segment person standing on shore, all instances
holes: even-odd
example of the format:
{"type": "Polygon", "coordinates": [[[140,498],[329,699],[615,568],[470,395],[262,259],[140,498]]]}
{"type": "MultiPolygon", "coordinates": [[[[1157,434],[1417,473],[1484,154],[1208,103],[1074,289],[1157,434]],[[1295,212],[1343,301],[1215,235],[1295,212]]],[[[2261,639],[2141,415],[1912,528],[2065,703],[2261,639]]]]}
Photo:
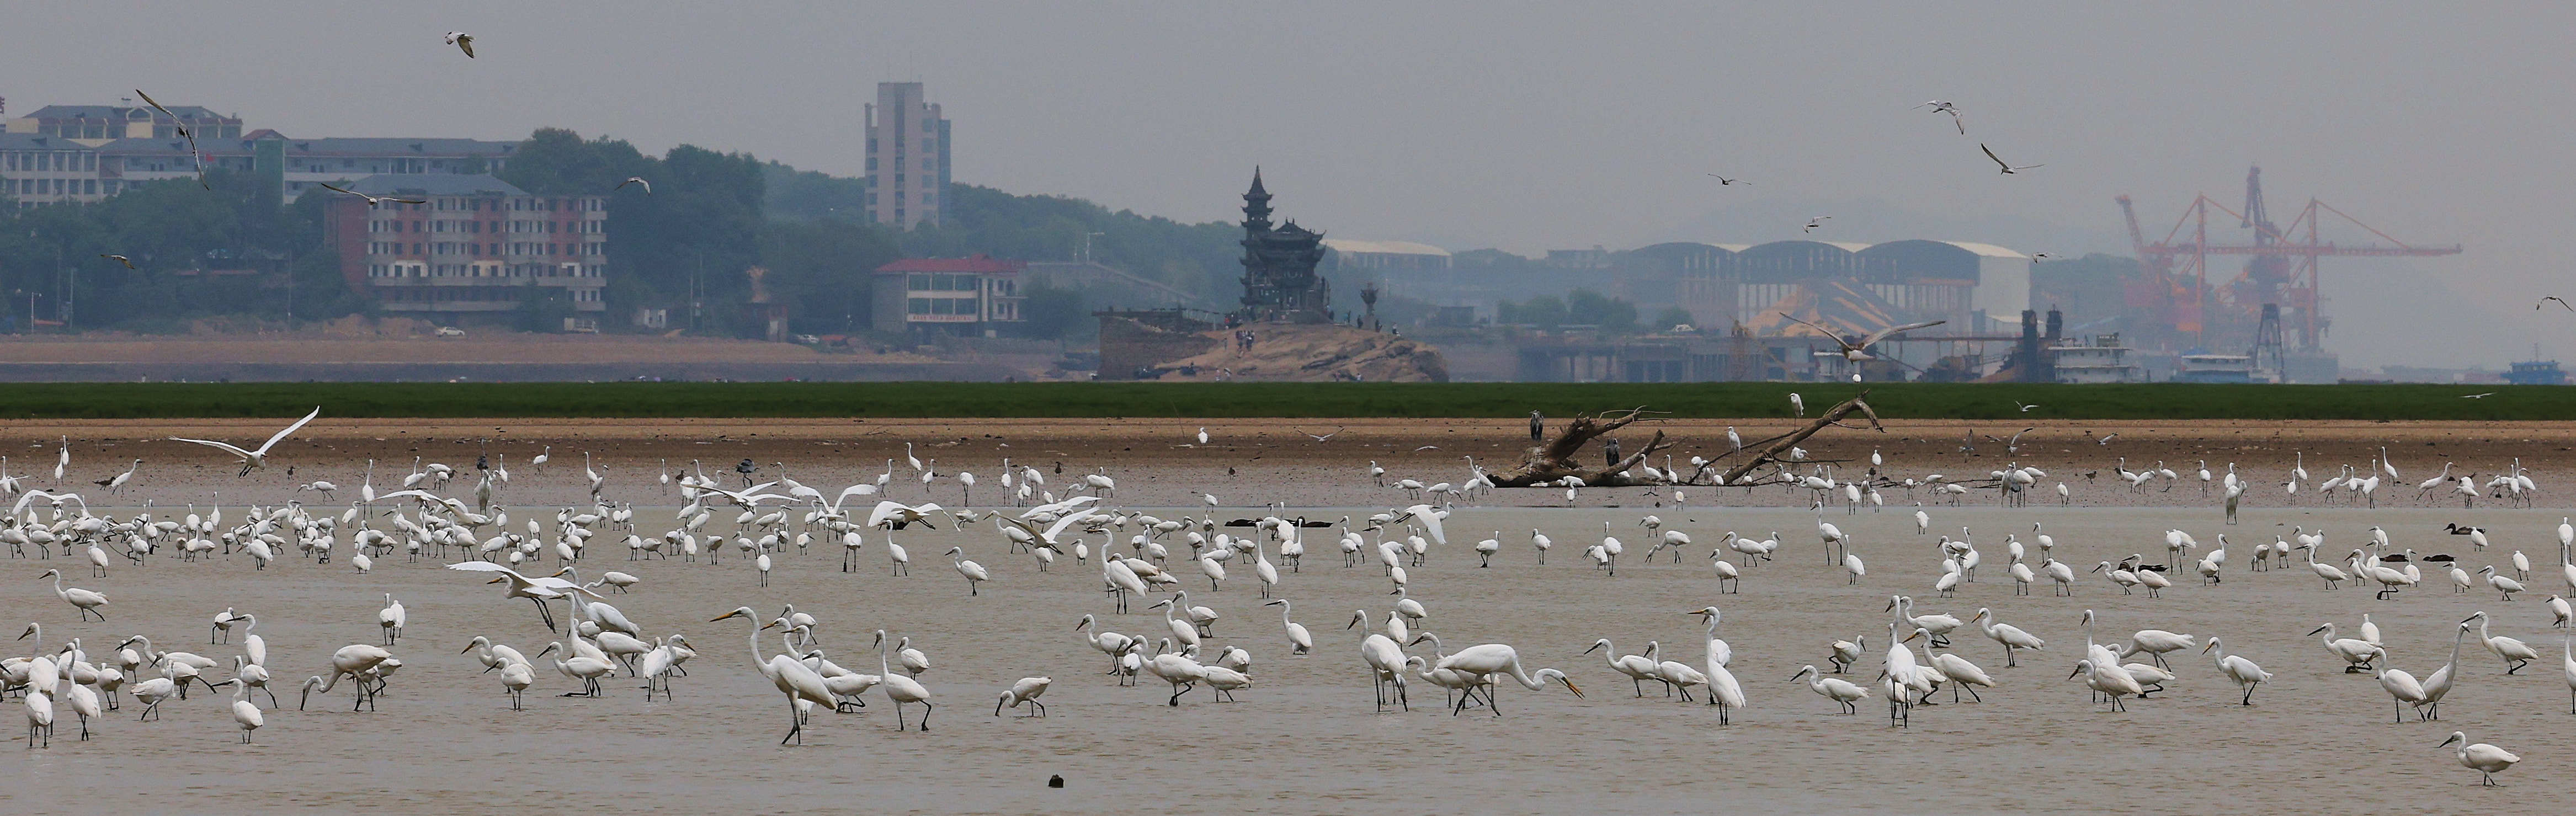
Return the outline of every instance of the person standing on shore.
{"type": "Polygon", "coordinates": [[[1544,418],[1540,411],[1533,410],[1530,414],[1529,421],[1529,430],[1532,441],[1539,441],[1543,438],[1544,424],[1544,418]]]}

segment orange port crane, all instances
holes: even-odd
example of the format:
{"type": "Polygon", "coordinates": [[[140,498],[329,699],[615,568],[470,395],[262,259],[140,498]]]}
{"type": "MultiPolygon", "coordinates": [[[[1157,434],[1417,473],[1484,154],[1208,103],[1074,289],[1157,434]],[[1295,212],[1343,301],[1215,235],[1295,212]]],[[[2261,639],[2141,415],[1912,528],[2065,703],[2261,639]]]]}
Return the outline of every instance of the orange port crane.
{"type": "Polygon", "coordinates": [[[2260,167],[2252,167],[2248,173],[2243,211],[2231,209],[2204,194],[2196,197],[2163,239],[2150,243],[2142,231],[2129,195],[2116,196],[2140,262],[2161,291],[2167,324],[2199,341],[2217,315],[2248,324],[2264,303],[2276,303],[2299,328],[2301,348],[2316,349],[2326,321],[2318,312],[2318,259],[2325,256],[2368,257],[2423,257],[2461,254],[2462,246],[2417,246],[2404,243],[2313,197],[2287,227],[2276,226],[2268,217],[2260,182],[2260,167]],[[2388,243],[2342,246],[2320,240],[2321,217],[2328,212],[2388,243]],[[2254,230],[2253,244],[2212,243],[2208,232],[2212,209],[2239,221],[2239,228],[2254,230]],[[2244,272],[2215,291],[2208,284],[2208,258],[2213,255],[2250,255],[2244,272]]]}

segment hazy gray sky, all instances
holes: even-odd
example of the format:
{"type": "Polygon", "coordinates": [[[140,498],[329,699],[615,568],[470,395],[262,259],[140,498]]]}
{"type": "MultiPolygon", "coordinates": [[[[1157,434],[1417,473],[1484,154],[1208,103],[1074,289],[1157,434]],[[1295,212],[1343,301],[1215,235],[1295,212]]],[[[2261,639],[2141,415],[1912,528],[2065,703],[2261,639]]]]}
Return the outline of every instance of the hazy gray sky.
{"type": "MultiPolygon", "coordinates": [[[[1227,218],[1252,164],[1265,165],[1282,213],[1339,236],[1537,250],[1670,239],[1756,241],[1795,236],[1815,202],[1880,201],[1942,221],[2061,225],[2063,241],[2012,241],[2023,251],[2126,250],[2111,196],[2130,193],[2159,234],[2198,191],[2235,204],[2247,163],[2260,163],[2279,219],[2314,195],[2411,243],[2468,245],[2466,255],[2366,267],[2328,260],[2324,286],[2348,362],[2504,361],[2537,343],[2576,356],[2576,315],[2534,313],[2530,302],[2560,285],[2572,260],[2565,202],[2576,181],[2565,154],[2575,6],[2276,4],[1747,4],[1585,4],[491,3],[317,4],[235,0],[221,3],[14,4],[0,33],[0,91],[13,115],[50,103],[109,103],[141,86],[168,104],[203,104],[294,135],[518,137],[549,124],[627,138],[652,151],[683,141],[855,176],[861,111],[879,80],[921,80],[955,123],[957,180],[1021,192],[1059,193],[1186,220],[1227,218]],[[1776,204],[1776,227],[1717,235],[1687,235],[1710,211],[1776,204]],[[1909,106],[1935,97],[1959,103],[1971,133],[1909,106]],[[438,41],[451,28],[476,34],[481,58],[469,61],[438,41]],[[1976,142],[2041,170],[1999,177],[1976,142]],[[1754,186],[1719,188],[1703,171],[1745,177],[1754,186]]],[[[1838,240],[1988,237],[1840,234],[1838,240]]]]}

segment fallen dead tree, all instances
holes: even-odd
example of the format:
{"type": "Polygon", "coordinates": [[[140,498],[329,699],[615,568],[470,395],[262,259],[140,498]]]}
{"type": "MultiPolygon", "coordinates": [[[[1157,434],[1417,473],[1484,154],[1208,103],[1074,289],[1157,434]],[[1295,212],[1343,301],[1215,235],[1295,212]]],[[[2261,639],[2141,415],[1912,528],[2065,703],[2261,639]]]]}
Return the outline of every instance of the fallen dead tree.
{"type": "MultiPolygon", "coordinates": [[[[1602,468],[1587,468],[1576,462],[1586,446],[1595,439],[1650,417],[1643,407],[1601,416],[1578,416],[1560,429],[1553,438],[1525,450],[1521,464],[1488,477],[1496,487],[1551,487],[1560,485],[1570,476],[1587,486],[1628,487],[1664,484],[1635,477],[1629,473],[1653,454],[1673,446],[1659,429],[1644,448],[1602,468]]],[[[1749,473],[1783,461],[1783,454],[1826,427],[1852,427],[1841,422],[1855,412],[1865,417],[1873,430],[1886,431],[1871,407],[1865,402],[1866,390],[1832,407],[1798,429],[1747,448],[1720,456],[1720,460],[1739,453],[1751,453],[1751,458],[1727,468],[1713,484],[1739,486],[1749,473]]],[[[1715,469],[1718,463],[1710,462],[1681,483],[1698,484],[1701,476],[1715,469]]]]}

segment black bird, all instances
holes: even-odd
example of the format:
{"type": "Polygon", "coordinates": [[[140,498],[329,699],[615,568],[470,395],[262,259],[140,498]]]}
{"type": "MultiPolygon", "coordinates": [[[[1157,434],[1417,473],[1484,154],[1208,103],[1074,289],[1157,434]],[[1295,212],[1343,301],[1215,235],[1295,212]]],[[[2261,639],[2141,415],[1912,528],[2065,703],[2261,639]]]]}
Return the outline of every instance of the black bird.
{"type": "Polygon", "coordinates": [[[1064,788],[1064,779],[1059,775],[1052,775],[1047,784],[1049,788],[1064,788]]]}

